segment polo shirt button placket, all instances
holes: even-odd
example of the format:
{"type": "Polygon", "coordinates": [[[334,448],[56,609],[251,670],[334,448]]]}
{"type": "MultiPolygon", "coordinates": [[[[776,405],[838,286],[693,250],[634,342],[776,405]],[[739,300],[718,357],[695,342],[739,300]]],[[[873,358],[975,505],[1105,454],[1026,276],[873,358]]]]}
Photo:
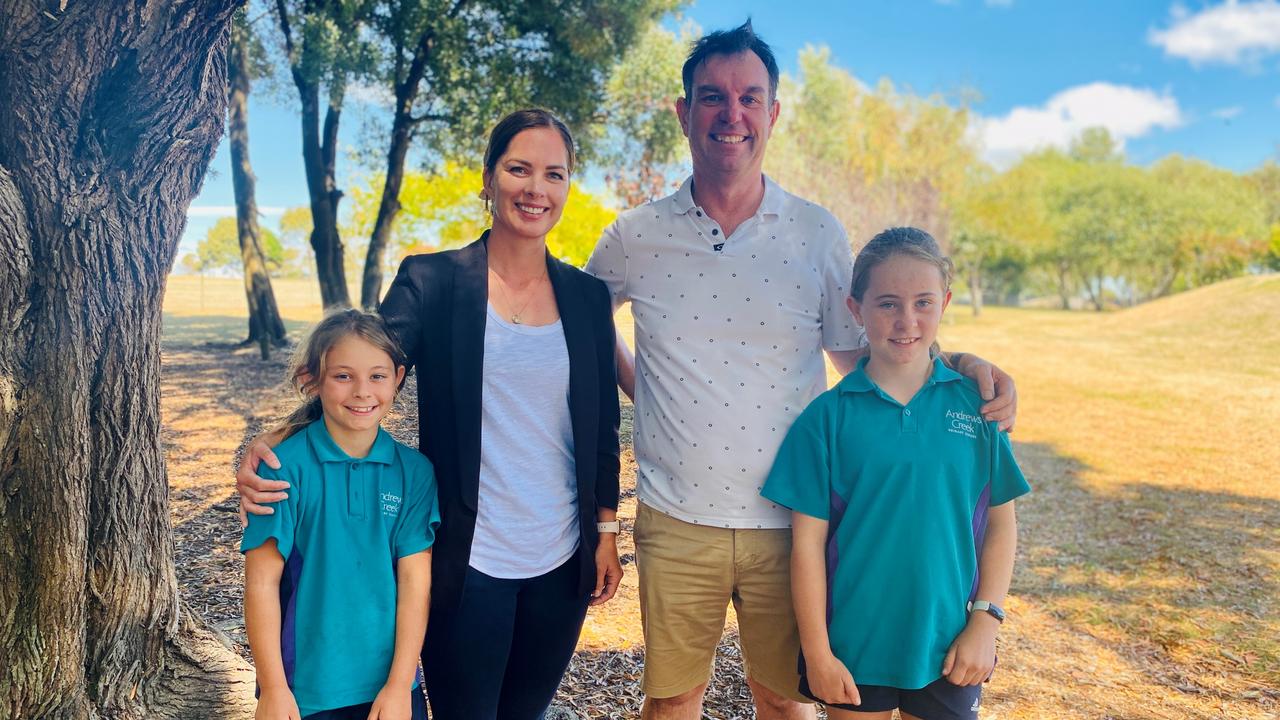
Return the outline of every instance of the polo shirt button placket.
{"type": "Polygon", "coordinates": [[[909,408],[903,408],[901,415],[901,433],[918,433],[918,426],[916,420],[909,408]]]}
{"type": "Polygon", "coordinates": [[[362,494],[362,478],[359,471],[361,466],[359,462],[348,463],[349,512],[349,516],[353,518],[360,519],[364,517],[364,508],[362,494]]]}

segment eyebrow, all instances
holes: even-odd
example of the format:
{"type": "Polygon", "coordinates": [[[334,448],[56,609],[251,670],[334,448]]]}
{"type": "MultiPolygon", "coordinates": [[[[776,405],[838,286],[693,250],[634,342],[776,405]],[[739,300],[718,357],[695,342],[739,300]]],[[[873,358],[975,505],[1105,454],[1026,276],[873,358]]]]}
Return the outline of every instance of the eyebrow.
{"type": "MultiPolygon", "coordinates": [[[[508,162],[513,162],[530,167],[533,167],[533,163],[522,159],[512,157],[514,158],[508,158],[508,162]]],[[[555,169],[567,171],[567,167],[559,164],[555,164],[553,165],[548,165],[546,169],[555,169]]]]}
{"type": "MultiPolygon", "coordinates": [[[[697,96],[709,92],[715,92],[722,93],[726,91],[716,85],[707,84],[697,86],[696,91],[697,96]]],[[[745,89],[744,94],[762,94],[766,92],[765,88],[761,86],[751,86],[745,89]]]]}
{"type": "MultiPolygon", "coordinates": [[[[355,369],[354,366],[340,365],[331,365],[326,369],[333,370],[351,370],[355,369]]],[[[389,369],[390,366],[383,365],[378,365],[370,366],[369,370],[384,370],[389,369]]]]}
{"type": "MultiPolygon", "coordinates": [[[[885,294],[882,294],[875,297],[876,300],[887,299],[897,299],[902,296],[890,293],[885,294]]],[[[914,297],[918,298],[925,297],[935,297],[939,295],[939,293],[932,291],[927,291],[922,293],[917,293],[914,297]]]]}

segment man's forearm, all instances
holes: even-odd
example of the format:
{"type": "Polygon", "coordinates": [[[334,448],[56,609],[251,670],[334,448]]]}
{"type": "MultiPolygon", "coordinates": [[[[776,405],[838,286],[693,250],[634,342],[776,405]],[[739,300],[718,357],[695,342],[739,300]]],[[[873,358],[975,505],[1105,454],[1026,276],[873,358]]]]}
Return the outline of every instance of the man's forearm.
{"type": "Polygon", "coordinates": [[[635,366],[634,357],[621,335],[617,334],[615,351],[617,370],[618,385],[629,399],[634,403],[635,395],[635,366]]]}

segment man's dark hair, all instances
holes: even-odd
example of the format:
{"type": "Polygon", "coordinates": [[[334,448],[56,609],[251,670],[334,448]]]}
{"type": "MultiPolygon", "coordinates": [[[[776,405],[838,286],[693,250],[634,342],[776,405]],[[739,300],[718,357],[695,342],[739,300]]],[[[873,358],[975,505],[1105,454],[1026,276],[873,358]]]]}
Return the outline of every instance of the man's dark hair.
{"type": "Polygon", "coordinates": [[[769,45],[753,32],[750,18],[741,25],[731,30],[713,32],[704,36],[695,42],[687,59],[683,66],[682,73],[685,98],[689,102],[693,102],[692,89],[694,73],[698,66],[714,55],[733,55],[748,51],[754,52],[764,64],[769,77],[769,100],[775,99],[779,80],[779,70],[773,53],[769,45]]]}

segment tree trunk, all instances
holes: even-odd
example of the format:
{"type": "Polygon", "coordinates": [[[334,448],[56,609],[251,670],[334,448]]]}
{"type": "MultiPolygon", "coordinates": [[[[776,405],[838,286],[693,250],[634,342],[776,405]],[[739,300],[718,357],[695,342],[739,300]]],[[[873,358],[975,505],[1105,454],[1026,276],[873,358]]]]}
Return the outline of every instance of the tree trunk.
{"type": "Polygon", "coordinates": [[[179,599],[160,425],[159,393],[161,301],[190,203],[197,192],[222,130],[226,96],[226,41],[235,0],[139,0],[104,3],[38,4],[17,0],[0,0],[0,96],[7,100],[0,132],[0,372],[0,668],[0,718],[238,718],[252,715],[252,669],[195,622],[179,599]]]}
{"type": "Polygon", "coordinates": [[[228,131],[232,170],[232,178],[236,204],[238,235],[244,271],[245,292],[249,311],[247,344],[258,344],[264,360],[269,358],[271,346],[286,346],[285,328],[279,313],[262,249],[255,194],[255,180],[249,158],[248,125],[248,98],[250,87],[248,55],[249,29],[243,14],[238,14],[233,24],[228,67],[229,85],[228,131]]]}
{"type": "Polygon", "coordinates": [[[981,315],[983,307],[983,290],[981,278],[981,265],[978,261],[969,264],[967,276],[971,297],[972,316],[977,317],[981,315]]]}
{"type": "MultiPolygon", "coordinates": [[[[365,310],[376,311],[380,304],[382,281],[382,266],[395,219],[401,207],[399,197],[402,188],[406,155],[412,140],[416,122],[411,115],[426,68],[427,60],[434,47],[433,36],[427,33],[417,39],[413,58],[403,79],[399,76],[403,65],[401,53],[397,55],[396,102],[384,183],[378,212],[368,246],[362,280],[361,305],[365,310]]],[[[404,49],[398,44],[395,52],[402,53],[404,49]]]]}
{"type": "Polygon", "coordinates": [[[390,238],[395,218],[401,208],[399,197],[403,182],[405,157],[412,138],[413,124],[409,115],[413,100],[411,96],[405,100],[398,100],[392,131],[391,145],[388,153],[385,180],[378,212],[370,238],[362,277],[361,304],[365,310],[376,311],[380,303],[383,274],[382,267],[386,247],[390,238]]]}
{"type": "Polygon", "coordinates": [[[313,225],[310,242],[315,257],[322,302],[325,308],[350,307],[350,300],[345,278],[344,251],[338,228],[337,207],[343,194],[336,186],[336,144],[344,89],[340,86],[330,88],[328,105],[322,133],[320,122],[319,82],[308,75],[303,66],[308,47],[296,45],[294,29],[285,0],[276,0],[276,11],[290,63],[291,75],[300,98],[303,159],[313,225]]]}

